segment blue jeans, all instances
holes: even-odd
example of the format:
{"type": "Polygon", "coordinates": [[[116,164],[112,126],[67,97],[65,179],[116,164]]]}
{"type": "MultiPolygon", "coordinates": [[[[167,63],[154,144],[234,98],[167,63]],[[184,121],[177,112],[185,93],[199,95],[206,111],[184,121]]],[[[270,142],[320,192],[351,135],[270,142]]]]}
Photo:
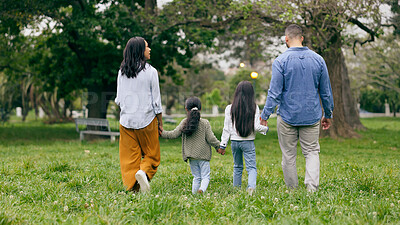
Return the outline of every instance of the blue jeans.
{"type": "Polygon", "coordinates": [[[234,187],[240,187],[242,183],[243,161],[243,156],[244,158],[248,175],[248,184],[247,188],[254,188],[255,190],[256,184],[257,175],[256,160],[256,154],[255,149],[254,140],[242,141],[236,141],[232,140],[231,143],[232,152],[234,161],[233,182],[234,187]]]}
{"type": "Polygon", "coordinates": [[[208,186],[210,179],[210,165],[209,161],[204,160],[190,159],[189,160],[192,174],[194,178],[193,177],[192,192],[194,194],[196,194],[198,190],[203,190],[201,191],[205,192],[208,186]]]}

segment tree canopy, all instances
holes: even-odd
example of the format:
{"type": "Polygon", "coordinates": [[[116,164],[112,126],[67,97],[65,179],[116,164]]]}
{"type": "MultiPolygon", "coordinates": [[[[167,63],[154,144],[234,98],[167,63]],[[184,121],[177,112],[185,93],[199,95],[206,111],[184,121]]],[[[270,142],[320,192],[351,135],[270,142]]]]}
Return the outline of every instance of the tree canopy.
{"type": "MultiPolygon", "coordinates": [[[[201,52],[210,51],[239,59],[253,65],[260,61],[266,61],[272,57],[268,47],[280,37],[288,24],[297,23],[304,27],[306,35],[305,44],[325,58],[331,78],[335,103],[335,122],[328,135],[350,137],[356,135],[353,129],[362,128],[354,100],[350,90],[350,83],[342,49],[347,46],[359,47],[373,41],[382,35],[385,27],[393,27],[398,34],[398,2],[393,0],[385,2],[378,0],[343,0],[339,1],[319,0],[302,1],[298,0],[272,1],[234,1],[230,0],[212,1],[174,0],[157,9],[157,0],[70,0],[56,0],[52,1],[38,0],[25,1],[21,0],[10,1],[0,0],[0,27],[2,51],[0,69],[7,78],[7,82],[25,80],[26,93],[39,104],[64,105],[64,109],[56,110],[65,112],[65,106],[71,105],[71,101],[82,92],[86,92],[89,117],[106,117],[107,103],[114,98],[116,87],[116,76],[122,57],[122,51],[127,41],[134,36],[142,36],[147,40],[152,50],[151,64],[158,70],[161,76],[161,81],[168,85],[175,85],[191,84],[196,80],[184,74],[188,72],[201,77],[194,67],[192,59],[201,52]],[[385,4],[389,5],[396,16],[387,19],[380,8],[385,4]],[[356,27],[366,33],[366,38],[361,38],[349,32],[356,27]],[[29,30],[39,31],[39,35],[27,36],[21,32],[29,30]]],[[[21,100],[29,98],[27,94],[21,100]]]]}

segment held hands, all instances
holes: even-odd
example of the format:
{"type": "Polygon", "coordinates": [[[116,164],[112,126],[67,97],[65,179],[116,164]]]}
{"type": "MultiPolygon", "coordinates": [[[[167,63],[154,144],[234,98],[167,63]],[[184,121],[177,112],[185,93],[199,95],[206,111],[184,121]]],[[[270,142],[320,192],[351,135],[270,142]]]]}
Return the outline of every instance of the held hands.
{"type": "Polygon", "coordinates": [[[260,124],[264,126],[268,126],[268,121],[267,120],[263,120],[260,116],[260,124]]]}
{"type": "Polygon", "coordinates": [[[158,131],[160,137],[163,131],[163,126],[162,117],[162,113],[160,113],[156,115],[158,123],[158,131]]]}
{"type": "Polygon", "coordinates": [[[324,117],[321,122],[322,128],[324,130],[325,130],[329,129],[332,123],[331,119],[326,118],[324,117]]]}
{"type": "Polygon", "coordinates": [[[222,149],[220,148],[216,150],[219,154],[224,155],[225,153],[225,149],[222,149]]]}
{"type": "Polygon", "coordinates": [[[163,131],[163,127],[162,123],[159,123],[158,126],[158,131],[160,137],[163,131]]]}

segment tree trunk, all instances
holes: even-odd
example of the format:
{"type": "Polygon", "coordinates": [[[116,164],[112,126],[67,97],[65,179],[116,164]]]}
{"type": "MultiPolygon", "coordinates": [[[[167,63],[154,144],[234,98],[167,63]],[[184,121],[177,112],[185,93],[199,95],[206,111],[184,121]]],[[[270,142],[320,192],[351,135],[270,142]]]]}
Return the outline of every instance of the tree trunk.
{"type": "Polygon", "coordinates": [[[155,0],[145,0],[145,10],[151,15],[155,15],[157,6],[157,1],[155,0]]]}
{"type": "Polygon", "coordinates": [[[342,71],[341,69],[342,83],[342,95],[344,106],[344,116],[346,123],[347,123],[354,129],[360,130],[364,130],[366,129],[362,124],[360,120],[359,113],[358,109],[351,91],[350,82],[348,75],[348,72],[344,56],[342,50],[340,53],[341,65],[342,71]]]}
{"type": "Polygon", "coordinates": [[[393,117],[396,117],[396,104],[393,100],[392,103],[392,107],[393,113],[393,117]]]}
{"type": "Polygon", "coordinates": [[[343,61],[341,49],[342,45],[339,31],[337,32],[334,38],[331,39],[332,42],[329,48],[324,50],[321,54],[324,59],[325,59],[329,73],[333,93],[335,108],[334,106],[332,125],[330,129],[321,132],[321,136],[329,136],[333,138],[343,137],[350,138],[359,137],[352,127],[347,121],[345,110],[345,101],[343,97],[343,86],[344,80],[349,78],[342,77],[348,75],[342,72],[344,60],[343,61]]]}
{"type": "MultiPolygon", "coordinates": [[[[109,100],[106,96],[116,96],[111,93],[105,91],[98,91],[100,88],[100,90],[103,88],[99,87],[98,87],[96,92],[89,92],[87,108],[88,110],[88,118],[101,118],[106,119],[109,100]]],[[[85,135],[85,136],[88,140],[99,139],[104,139],[107,137],[103,136],[95,135],[87,134],[89,135],[85,135]]],[[[105,130],[105,128],[104,127],[94,126],[89,126],[88,124],[87,129],[90,130],[105,130]]]]}
{"type": "Polygon", "coordinates": [[[88,117],[91,118],[106,118],[108,102],[108,100],[104,99],[102,94],[103,93],[98,91],[96,92],[89,92],[87,108],[88,110],[88,117]]]}
{"type": "Polygon", "coordinates": [[[25,122],[26,120],[26,118],[29,112],[29,105],[28,92],[29,88],[30,87],[26,88],[25,87],[26,84],[24,80],[21,84],[21,95],[22,113],[22,121],[25,122]]]}
{"type": "Polygon", "coordinates": [[[38,107],[36,103],[36,86],[32,85],[30,89],[29,94],[30,103],[32,104],[32,108],[34,109],[35,113],[35,119],[36,121],[39,115],[39,112],[38,107]]]}
{"type": "Polygon", "coordinates": [[[174,106],[175,102],[175,98],[173,97],[169,97],[167,101],[166,108],[166,113],[167,115],[171,115],[172,113],[172,107],[174,106]]]}

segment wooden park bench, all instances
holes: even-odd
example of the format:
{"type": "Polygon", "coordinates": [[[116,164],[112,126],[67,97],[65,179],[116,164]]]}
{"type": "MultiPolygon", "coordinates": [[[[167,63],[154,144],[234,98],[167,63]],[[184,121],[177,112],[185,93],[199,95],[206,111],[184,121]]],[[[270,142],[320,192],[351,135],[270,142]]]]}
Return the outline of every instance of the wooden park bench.
{"type": "Polygon", "coordinates": [[[175,119],[174,120],[172,116],[168,115],[163,115],[163,120],[165,123],[176,124],[177,121],[175,119]]]}
{"type": "Polygon", "coordinates": [[[76,130],[80,135],[80,141],[84,140],[84,135],[86,134],[97,135],[110,136],[112,142],[115,141],[115,137],[120,135],[120,133],[118,132],[112,132],[109,125],[109,121],[107,119],[91,118],[78,118],[74,120],[76,125],[76,130]],[[98,130],[79,130],[79,125],[94,126],[92,127],[106,128],[107,130],[108,131],[98,130]]]}

